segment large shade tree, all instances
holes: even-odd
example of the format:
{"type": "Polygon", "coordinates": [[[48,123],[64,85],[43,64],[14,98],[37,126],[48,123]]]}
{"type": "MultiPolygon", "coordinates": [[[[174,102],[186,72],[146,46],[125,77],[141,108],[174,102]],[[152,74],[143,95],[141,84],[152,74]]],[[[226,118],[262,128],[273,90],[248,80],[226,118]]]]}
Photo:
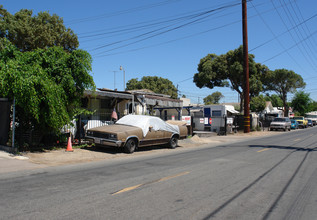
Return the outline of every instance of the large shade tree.
{"type": "Polygon", "coordinates": [[[287,103],[287,97],[288,93],[295,93],[297,89],[302,88],[304,88],[306,84],[303,79],[300,75],[295,73],[294,71],[285,69],[277,69],[273,71],[272,72],[271,70],[269,74],[267,74],[264,80],[265,84],[265,90],[275,91],[282,100],[283,102],[284,112],[284,116],[287,117],[289,111],[289,107],[287,103]]]}
{"type": "Polygon", "coordinates": [[[156,93],[169,95],[173,98],[177,98],[178,94],[177,93],[177,89],[170,80],[161,77],[153,76],[145,76],[140,80],[137,79],[139,78],[134,78],[128,81],[127,84],[127,90],[131,90],[148,89],[156,93]]]}
{"type": "Polygon", "coordinates": [[[75,50],[69,53],[60,47],[52,47],[45,49],[38,49],[27,52],[21,52],[6,39],[0,38],[0,97],[15,98],[16,102],[18,121],[21,126],[30,127],[35,127],[43,133],[55,131],[56,133],[64,125],[68,124],[81,110],[81,98],[85,89],[94,88],[93,77],[89,74],[91,70],[91,58],[89,54],[82,50],[75,50]]]}
{"type": "Polygon", "coordinates": [[[63,23],[63,19],[56,15],[51,15],[47,12],[41,12],[34,16],[32,10],[23,9],[13,15],[11,14],[0,5],[0,97],[15,98],[17,112],[18,130],[37,130],[43,135],[47,133],[55,132],[59,132],[61,127],[67,124],[78,114],[84,110],[81,107],[81,98],[85,89],[94,89],[95,87],[91,74],[90,76],[92,59],[90,55],[85,51],[77,49],[79,43],[77,37],[71,29],[65,27],[63,23]]]}
{"type": "Polygon", "coordinates": [[[310,94],[303,91],[298,91],[300,92],[296,92],[292,100],[291,104],[293,108],[294,111],[298,113],[298,114],[303,116],[308,112],[311,110],[311,105],[312,101],[310,97],[310,94]]]}
{"type": "Polygon", "coordinates": [[[221,98],[222,99],[224,97],[221,92],[217,91],[215,92],[210,95],[209,95],[203,99],[205,105],[214,104],[219,104],[221,98]]]}
{"type": "Polygon", "coordinates": [[[51,15],[47,12],[40,12],[36,15],[34,15],[32,10],[23,9],[12,15],[0,5],[0,37],[8,39],[11,43],[15,45],[21,51],[31,51],[38,48],[45,48],[54,46],[58,46],[62,47],[66,50],[70,51],[76,49],[79,45],[77,37],[71,29],[65,27],[63,23],[63,19],[55,14],[51,15]]]}
{"type": "MultiPolygon", "coordinates": [[[[238,93],[240,98],[240,110],[242,110],[243,102],[244,98],[243,91],[245,80],[243,72],[243,49],[241,45],[239,48],[230,51],[225,54],[219,55],[213,54],[209,54],[205,57],[201,59],[197,69],[199,71],[194,76],[194,80],[193,80],[197,87],[201,88],[206,87],[212,89],[215,87],[229,87],[238,93]]],[[[262,79],[266,75],[269,70],[266,66],[261,64],[254,61],[254,55],[249,54],[249,74],[250,96],[251,98],[258,95],[263,90],[262,79]]]]}

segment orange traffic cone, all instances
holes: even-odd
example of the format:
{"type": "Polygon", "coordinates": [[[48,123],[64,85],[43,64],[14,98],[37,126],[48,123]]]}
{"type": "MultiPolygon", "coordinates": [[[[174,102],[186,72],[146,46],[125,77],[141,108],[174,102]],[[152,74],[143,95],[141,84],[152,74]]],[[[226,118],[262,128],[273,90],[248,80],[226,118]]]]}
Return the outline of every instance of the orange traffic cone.
{"type": "Polygon", "coordinates": [[[72,146],[71,137],[68,138],[68,143],[67,147],[66,152],[73,152],[72,146]]]}

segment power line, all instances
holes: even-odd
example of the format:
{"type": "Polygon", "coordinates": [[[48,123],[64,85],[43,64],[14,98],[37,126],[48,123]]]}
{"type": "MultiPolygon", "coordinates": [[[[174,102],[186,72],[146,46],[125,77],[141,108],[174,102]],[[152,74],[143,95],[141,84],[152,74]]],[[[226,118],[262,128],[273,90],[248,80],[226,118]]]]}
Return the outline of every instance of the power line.
{"type": "Polygon", "coordinates": [[[71,20],[67,22],[64,23],[66,24],[76,24],[85,22],[92,21],[104,18],[107,18],[124,14],[140,11],[145,10],[156,7],[159,7],[168,4],[180,1],[182,0],[167,0],[165,1],[164,1],[152,4],[141,6],[129,9],[119,11],[110,13],[103,14],[101,15],[89,17],[78,19],[71,20]]]}
{"type": "Polygon", "coordinates": [[[317,33],[317,31],[315,31],[310,35],[308,36],[300,42],[297,42],[292,46],[284,50],[268,59],[267,59],[264,61],[262,62],[264,63],[277,57],[291,49],[298,46],[300,44],[304,42],[302,41],[304,41],[311,37],[317,33]]]}
{"type": "MultiPolygon", "coordinates": [[[[110,56],[125,53],[129,52],[133,52],[141,50],[148,48],[155,47],[165,44],[171,43],[177,41],[193,37],[198,35],[205,34],[209,32],[214,31],[218,29],[224,28],[234,24],[240,23],[241,22],[241,18],[240,20],[231,22],[220,26],[209,29],[193,34],[178,38],[160,43],[142,47],[137,48],[118,52],[105,54],[102,53],[100,53],[104,55],[95,56],[96,58],[101,57],[110,56]]],[[[265,43],[257,47],[257,48],[264,45],[265,44],[269,42],[265,42],[265,43]]],[[[272,10],[269,10],[262,13],[262,14],[270,11],[272,10]]],[[[251,16],[251,18],[255,17],[256,16],[251,16]]],[[[222,16],[224,16],[223,14],[222,16]]]]}
{"type": "MultiPolygon", "coordinates": [[[[283,24],[286,28],[288,31],[288,32],[293,40],[296,44],[294,45],[296,46],[305,58],[308,63],[314,68],[315,68],[313,64],[312,62],[311,64],[310,58],[308,55],[303,52],[301,47],[297,47],[300,44],[297,44],[295,39],[293,35],[289,29],[283,18],[277,9],[276,10],[276,11],[281,20],[283,24]]],[[[276,8],[273,0],[271,0],[272,5],[276,8]]],[[[285,7],[284,6],[282,7],[285,12],[285,7]]],[[[288,16],[287,12],[284,13],[288,16]]],[[[307,53],[306,50],[305,52],[307,53]]],[[[305,51],[305,48],[304,49],[305,51]]]]}
{"type": "MultiPolygon", "coordinates": [[[[287,31],[285,31],[278,35],[275,35],[273,31],[272,30],[268,24],[267,26],[267,24],[264,19],[262,20],[269,29],[272,34],[274,37],[253,48],[248,51],[251,52],[271,42],[278,39],[280,37],[289,32],[287,31]]],[[[317,17],[317,13],[307,19],[302,21],[302,22],[296,25],[289,29],[290,30],[291,30],[297,27],[302,25],[306,25],[307,26],[306,22],[307,22],[312,19],[317,17]]],[[[254,5],[253,7],[256,9],[254,5]]],[[[259,16],[261,17],[260,13],[259,16]]]]}
{"type": "Polygon", "coordinates": [[[185,23],[172,28],[166,29],[168,26],[144,33],[134,37],[108,44],[99,47],[94,49],[94,50],[99,49],[110,46],[137,38],[144,36],[146,37],[134,41],[130,43],[124,44],[120,46],[104,51],[94,55],[99,55],[103,53],[109,52],[118,49],[135,44],[163,34],[179,29],[205,19],[213,14],[214,12],[239,5],[241,3],[237,3],[235,4],[231,4],[220,7],[202,12],[192,18],[189,19],[192,20],[185,23]],[[195,18],[195,20],[191,19],[195,18]],[[151,35],[150,36],[146,36],[147,35],[151,35]],[[157,32],[159,33],[154,33],[157,32]]]}

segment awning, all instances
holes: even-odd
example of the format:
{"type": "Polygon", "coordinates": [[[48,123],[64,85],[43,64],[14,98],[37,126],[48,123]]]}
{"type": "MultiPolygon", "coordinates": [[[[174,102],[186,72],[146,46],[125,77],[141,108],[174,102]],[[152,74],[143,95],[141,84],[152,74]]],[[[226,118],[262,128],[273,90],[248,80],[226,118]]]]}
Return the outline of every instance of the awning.
{"type": "Polygon", "coordinates": [[[84,93],[85,96],[89,96],[104,97],[115,98],[119,98],[128,100],[132,100],[133,99],[133,95],[132,94],[112,91],[95,91],[85,90],[84,93]]]}
{"type": "Polygon", "coordinates": [[[233,114],[238,114],[240,112],[233,109],[228,109],[226,110],[233,114]]]}

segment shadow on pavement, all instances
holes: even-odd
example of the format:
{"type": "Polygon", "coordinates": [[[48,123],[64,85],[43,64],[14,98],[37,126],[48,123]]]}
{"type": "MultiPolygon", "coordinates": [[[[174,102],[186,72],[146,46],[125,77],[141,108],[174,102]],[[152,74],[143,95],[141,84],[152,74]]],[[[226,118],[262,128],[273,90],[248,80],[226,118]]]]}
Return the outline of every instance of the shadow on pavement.
{"type": "Polygon", "coordinates": [[[305,151],[316,151],[317,149],[316,149],[317,147],[312,148],[302,147],[285,146],[271,145],[249,145],[250,148],[264,148],[262,149],[268,148],[283,149],[288,150],[305,151]]]}

